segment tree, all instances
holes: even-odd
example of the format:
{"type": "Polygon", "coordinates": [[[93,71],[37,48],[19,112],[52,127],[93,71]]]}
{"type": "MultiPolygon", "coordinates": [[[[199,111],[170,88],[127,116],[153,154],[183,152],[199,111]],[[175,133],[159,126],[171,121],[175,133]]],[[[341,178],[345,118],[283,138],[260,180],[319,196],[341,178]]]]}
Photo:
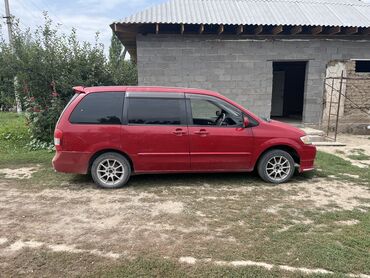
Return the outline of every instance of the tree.
{"type": "Polygon", "coordinates": [[[137,72],[136,65],[130,60],[124,60],[124,58],[121,54],[123,46],[115,34],[113,32],[111,39],[111,44],[109,50],[109,67],[113,83],[117,85],[137,85],[137,72]]]}
{"type": "Polygon", "coordinates": [[[123,47],[122,43],[120,42],[117,36],[113,33],[112,32],[111,40],[111,44],[109,50],[109,62],[113,64],[119,62],[121,58],[120,56],[122,51],[123,47]]]}
{"type": "Polygon", "coordinates": [[[13,68],[9,68],[9,64],[13,64],[13,60],[12,50],[9,44],[5,43],[4,39],[1,35],[2,34],[1,29],[1,24],[0,26],[0,83],[0,110],[8,110],[15,106],[14,87],[14,79],[15,73],[13,68]]]}
{"type": "Polygon", "coordinates": [[[23,104],[26,108],[26,114],[29,124],[29,128],[34,139],[46,142],[51,142],[53,137],[53,131],[57,120],[63,108],[73,94],[72,87],[77,85],[86,86],[109,85],[136,85],[137,81],[136,66],[129,61],[113,58],[118,57],[123,45],[113,36],[108,60],[104,53],[104,47],[99,41],[99,35],[96,33],[95,44],[78,41],[75,28],[69,35],[60,32],[58,24],[55,26],[45,12],[45,23],[33,32],[29,30],[21,30],[16,23],[14,27],[14,52],[0,35],[0,104],[3,110],[14,106],[14,89],[21,96],[23,104]],[[17,88],[14,88],[13,77],[17,77],[17,88]]]}

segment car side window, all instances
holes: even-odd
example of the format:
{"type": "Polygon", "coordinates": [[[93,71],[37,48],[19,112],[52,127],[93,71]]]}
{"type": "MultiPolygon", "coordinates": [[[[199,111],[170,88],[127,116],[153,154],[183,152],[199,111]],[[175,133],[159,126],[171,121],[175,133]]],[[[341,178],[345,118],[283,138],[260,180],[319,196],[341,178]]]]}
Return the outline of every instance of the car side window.
{"type": "Polygon", "coordinates": [[[141,97],[136,98],[129,98],[128,105],[128,113],[127,111],[128,124],[135,125],[181,125],[185,124],[185,106],[183,98],[169,98],[141,97]]]}
{"type": "Polygon", "coordinates": [[[198,99],[191,99],[190,103],[191,103],[192,116],[193,124],[196,125],[216,125],[216,121],[218,117],[219,113],[221,113],[221,109],[217,106],[212,103],[208,100],[198,99]]]}
{"type": "Polygon", "coordinates": [[[114,92],[104,92],[100,93],[92,93],[87,95],[80,101],[71,114],[69,121],[74,124],[121,124],[121,118],[123,106],[124,98],[124,93],[114,92]]]}
{"type": "Polygon", "coordinates": [[[210,99],[190,98],[190,103],[192,115],[192,121],[193,125],[200,126],[231,126],[233,127],[242,125],[242,113],[237,109],[229,104],[222,102],[215,101],[210,99]]]}

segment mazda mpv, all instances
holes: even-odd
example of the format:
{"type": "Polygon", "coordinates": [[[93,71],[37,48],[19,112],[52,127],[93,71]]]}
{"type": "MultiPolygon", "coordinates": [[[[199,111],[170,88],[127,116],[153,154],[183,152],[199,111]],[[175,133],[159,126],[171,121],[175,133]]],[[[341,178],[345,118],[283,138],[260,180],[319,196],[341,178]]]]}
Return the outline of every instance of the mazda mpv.
{"type": "Polygon", "coordinates": [[[309,138],[302,130],[277,121],[262,119],[236,103],[216,92],[198,89],[154,87],[108,86],[106,87],[74,87],[75,94],[60,116],[54,134],[56,153],[52,163],[56,171],[68,173],[90,174],[97,185],[106,188],[117,188],[125,185],[131,175],[155,173],[243,172],[249,172],[256,169],[262,179],[267,182],[280,183],[288,181],[293,175],[296,169],[300,172],[313,170],[316,148],[311,143],[309,138]]]}

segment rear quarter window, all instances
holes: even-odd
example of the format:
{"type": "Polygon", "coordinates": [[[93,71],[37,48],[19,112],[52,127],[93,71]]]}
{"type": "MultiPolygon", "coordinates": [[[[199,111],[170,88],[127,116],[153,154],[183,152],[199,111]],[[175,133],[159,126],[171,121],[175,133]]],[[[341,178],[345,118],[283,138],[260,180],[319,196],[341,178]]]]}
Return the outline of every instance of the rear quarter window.
{"type": "Polygon", "coordinates": [[[74,94],[65,107],[61,113],[59,118],[57,122],[57,126],[58,125],[65,112],[70,105],[78,96],[78,94],[74,94]]]}
{"type": "Polygon", "coordinates": [[[70,118],[70,122],[74,124],[121,124],[122,113],[124,98],[124,93],[114,92],[106,92],[102,93],[92,93],[85,96],[79,103],[75,108],[71,114],[70,118]]]}

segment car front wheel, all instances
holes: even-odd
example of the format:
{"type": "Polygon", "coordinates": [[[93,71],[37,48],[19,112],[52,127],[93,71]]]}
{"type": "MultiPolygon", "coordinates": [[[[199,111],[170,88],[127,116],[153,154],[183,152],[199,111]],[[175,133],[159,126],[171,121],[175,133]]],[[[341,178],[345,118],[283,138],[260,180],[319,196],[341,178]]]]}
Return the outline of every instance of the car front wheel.
{"type": "Polygon", "coordinates": [[[288,152],[281,150],[272,150],[265,153],[261,158],[258,165],[258,172],[260,176],[264,181],[277,184],[287,182],[293,175],[295,170],[294,161],[292,157],[288,152]]]}
{"type": "Polygon", "coordinates": [[[107,152],[97,157],[94,161],[91,167],[91,174],[94,181],[97,185],[103,188],[118,188],[124,186],[127,182],[131,174],[131,169],[130,164],[126,158],[120,154],[112,152],[107,152]]]}

